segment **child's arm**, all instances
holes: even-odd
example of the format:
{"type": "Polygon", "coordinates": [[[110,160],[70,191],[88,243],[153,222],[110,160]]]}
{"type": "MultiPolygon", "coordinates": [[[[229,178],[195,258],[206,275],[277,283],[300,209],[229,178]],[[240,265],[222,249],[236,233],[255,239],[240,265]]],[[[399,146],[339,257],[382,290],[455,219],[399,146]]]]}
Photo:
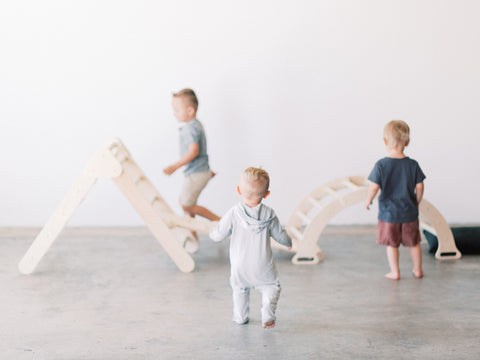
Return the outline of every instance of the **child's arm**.
{"type": "Polygon", "coordinates": [[[417,184],[416,185],[416,194],[417,206],[419,205],[423,197],[424,189],[424,183],[422,182],[417,184]]]}
{"type": "Polygon", "coordinates": [[[163,171],[165,174],[169,175],[173,174],[176,170],[185,165],[189,163],[197,157],[199,153],[199,144],[197,143],[191,143],[188,147],[188,151],[183,155],[179,161],[165,168],[163,171]]]}
{"type": "Polygon", "coordinates": [[[368,211],[369,209],[369,208],[380,187],[379,184],[377,184],[372,182],[371,181],[369,185],[367,197],[365,201],[365,206],[368,211]]]}
{"type": "Polygon", "coordinates": [[[292,244],[291,238],[289,236],[285,230],[281,225],[276,215],[270,226],[270,234],[276,242],[285,246],[291,248],[292,244]]]}
{"type": "Polygon", "coordinates": [[[234,211],[230,210],[223,216],[215,227],[210,230],[209,235],[212,240],[216,242],[219,242],[227,238],[232,235],[233,221],[233,212],[234,211]]]}

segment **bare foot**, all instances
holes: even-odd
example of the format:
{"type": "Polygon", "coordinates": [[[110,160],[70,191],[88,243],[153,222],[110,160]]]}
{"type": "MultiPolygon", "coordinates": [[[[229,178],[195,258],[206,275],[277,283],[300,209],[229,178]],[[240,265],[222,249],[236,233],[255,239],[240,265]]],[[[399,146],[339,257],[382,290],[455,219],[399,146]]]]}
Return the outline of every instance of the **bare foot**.
{"type": "Polygon", "coordinates": [[[421,271],[416,271],[412,270],[413,275],[415,278],[419,278],[418,279],[423,277],[423,272],[421,271]]]}
{"type": "Polygon", "coordinates": [[[275,326],[275,322],[276,321],[273,320],[269,321],[263,324],[263,328],[273,328],[275,326]]]}
{"type": "Polygon", "coordinates": [[[390,272],[385,275],[386,278],[392,280],[398,280],[400,279],[400,275],[398,273],[390,272]]]}

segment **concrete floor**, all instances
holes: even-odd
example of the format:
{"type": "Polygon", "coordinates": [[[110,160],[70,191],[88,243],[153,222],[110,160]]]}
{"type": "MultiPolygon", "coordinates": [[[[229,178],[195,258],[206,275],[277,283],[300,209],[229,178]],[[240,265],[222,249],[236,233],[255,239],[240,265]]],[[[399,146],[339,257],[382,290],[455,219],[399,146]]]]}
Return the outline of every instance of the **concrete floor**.
{"type": "Polygon", "coordinates": [[[279,303],[277,327],[270,330],[262,329],[260,321],[260,299],[257,293],[252,294],[250,323],[242,327],[231,322],[231,291],[229,286],[228,243],[215,244],[201,237],[201,248],[195,256],[196,270],[189,274],[180,273],[148,231],[115,230],[92,237],[61,235],[32,276],[18,274],[17,264],[34,238],[11,230],[0,240],[0,303],[2,307],[0,326],[0,359],[329,359],[480,359],[480,256],[466,256],[457,261],[439,261],[428,255],[424,244],[424,279],[418,280],[410,275],[411,265],[407,249],[401,250],[401,267],[403,278],[396,282],[382,278],[388,269],[383,247],[375,244],[375,235],[370,232],[344,234],[330,233],[322,235],[319,243],[326,256],[324,261],[314,266],[295,266],[290,262],[291,254],[275,252],[283,290],[279,303]]]}

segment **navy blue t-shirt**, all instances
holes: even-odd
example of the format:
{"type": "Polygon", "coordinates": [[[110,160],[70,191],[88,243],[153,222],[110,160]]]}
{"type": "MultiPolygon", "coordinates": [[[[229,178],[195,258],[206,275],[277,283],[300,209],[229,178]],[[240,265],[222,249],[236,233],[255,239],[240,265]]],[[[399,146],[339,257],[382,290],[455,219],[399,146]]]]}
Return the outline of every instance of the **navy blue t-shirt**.
{"type": "Polygon", "coordinates": [[[390,223],[405,223],[415,221],[418,217],[418,207],[415,190],[417,184],[423,182],[425,176],[418,163],[414,160],[408,157],[402,158],[392,158],[386,157],[377,161],[368,179],[380,186],[381,192],[379,199],[379,210],[378,219],[390,223]]]}

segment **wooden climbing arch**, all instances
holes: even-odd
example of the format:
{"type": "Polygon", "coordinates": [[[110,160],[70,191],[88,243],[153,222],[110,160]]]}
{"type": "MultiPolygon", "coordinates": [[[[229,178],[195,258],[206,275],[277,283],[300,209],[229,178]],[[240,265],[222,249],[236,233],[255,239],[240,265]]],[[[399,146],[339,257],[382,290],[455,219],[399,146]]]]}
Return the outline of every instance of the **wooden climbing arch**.
{"type": "MultiPolygon", "coordinates": [[[[300,201],[294,210],[288,222],[287,229],[293,239],[294,245],[292,249],[297,252],[291,261],[296,264],[316,264],[325,257],[317,243],[320,236],[329,221],[342,210],[365,200],[367,196],[368,182],[365,176],[352,176],[335,179],[317,188],[300,201]]],[[[456,247],[450,227],[438,210],[429,202],[423,199],[419,206],[420,218],[420,226],[437,235],[439,243],[438,249],[435,255],[436,259],[460,259],[461,254],[456,247]]]]}

